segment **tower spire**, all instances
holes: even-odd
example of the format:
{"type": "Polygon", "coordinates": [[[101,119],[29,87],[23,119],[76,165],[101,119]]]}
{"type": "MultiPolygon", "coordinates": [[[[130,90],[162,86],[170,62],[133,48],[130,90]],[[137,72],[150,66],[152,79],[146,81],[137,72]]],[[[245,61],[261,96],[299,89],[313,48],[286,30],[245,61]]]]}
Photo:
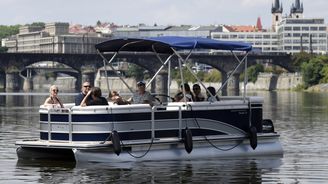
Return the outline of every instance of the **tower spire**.
{"type": "Polygon", "coordinates": [[[303,7],[303,3],[300,3],[300,0],[295,0],[295,1],[292,5],[290,11],[290,13],[291,17],[295,18],[299,18],[303,16],[303,11],[304,11],[303,7]]]}
{"type": "Polygon", "coordinates": [[[273,4],[272,5],[272,9],[271,10],[272,14],[277,13],[282,13],[283,11],[282,4],[280,4],[279,0],[274,0],[273,4]]]}

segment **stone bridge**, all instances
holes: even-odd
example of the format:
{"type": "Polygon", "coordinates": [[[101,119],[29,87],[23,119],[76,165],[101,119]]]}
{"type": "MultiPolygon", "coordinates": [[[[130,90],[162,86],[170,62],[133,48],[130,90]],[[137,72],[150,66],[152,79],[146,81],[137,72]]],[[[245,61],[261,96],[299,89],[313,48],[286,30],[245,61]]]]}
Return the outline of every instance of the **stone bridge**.
{"type": "MultiPolygon", "coordinates": [[[[89,81],[93,83],[96,71],[103,66],[103,59],[97,54],[70,54],[36,53],[0,53],[0,86],[2,85],[7,91],[18,90],[22,89],[24,85],[26,90],[30,89],[31,82],[27,76],[26,78],[19,74],[32,64],[44,61],[52,61],[64,64],[76,71],[77,82],[76,87],[79,88],[82,81],[89,81]],[[19,82],[22,77],[25,79],[24,82],[19,82]]],[[[221,72],[223,81],[227,78],[234,68],[238,63],[235,58],[231,53],[216,52],[214,53],[195,53],[190,57],[190,61],[194,62],[203,63],[211,66],[221,72]]],[[[291,56],[287,54],[277,53],[264,54],[262,53],[250,53],[247,60],[248,66],[249,66],[259,63],[269,63],[273,65],[277,65],[291,72],[295,71],[291,62],[291,56]]],[[[160,66],[160,63],[155,55],[148,53],[131,53],[133,54],[122,53],[112,62],[123,61],[136,64],[148,70],[152,74],[154,74],[160,66]]],[[[226,94],[227,89],[234,89],[238,94],[239,88],[239,77],[244,69],[244,65],[241,65],[229,82],[227,86],[223,88],[223,94],[226,94]]],[[[162,89],[159,91],[165,91],[167,80],[167,72],[164,71],[160,73],[152,85],[152,89],[162,89]]],[[[173,62],[172,63],[173,65],[177,64],[177,58],[172,58],[173,62]]],[[[108,54],[105,58],[109,58],[113,55],[108,54]]],[[[237,57],[241,58],[243,57],[237,53],[237,57]]],[[[185,57],[186,53],[181,55],[185,57]]],[[[165,58],[165,55],[160,57],[165,58]]]]}

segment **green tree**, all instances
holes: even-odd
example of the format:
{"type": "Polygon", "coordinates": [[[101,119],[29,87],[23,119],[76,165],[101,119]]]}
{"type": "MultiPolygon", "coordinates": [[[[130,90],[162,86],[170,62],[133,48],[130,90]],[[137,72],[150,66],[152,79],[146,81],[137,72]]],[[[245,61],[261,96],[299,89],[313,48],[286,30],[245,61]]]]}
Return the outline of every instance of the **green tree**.
{"type": "MultiPolygon", "coordinates": [[[[257,79],[258,75],[260,72],[264,72],[264,66],[261,64],[257,64],[255,65],[254,65],[248,68],[247,71],[248,82],[252,82],[255,83],[257,79]]],[[[243,81],[244,79],[244,73],[242,73],[240,77],[240,80],[243,81]]]]}
{"type": "Polygon", "coordinates": [[[327,64],[322,68],[321,72],[322,78],[320,79],[320,83],[328,83],[328,65],[327,64]]]}
{"type": "MultiPolygon", "coordinates": [[[[19,25],[12,26],[8,26],[0,25],[0,40],[2,40],[4,38],[8,37],[12,35],[18,34],[19,30],[19,25]]],[[[3,47],[2,48],[0,44],[0,53],[2,52],[6,52],[7,50],[7,48],[3,47]]]]}
{"type": "Polygon", "coordinates": [[[217,82],[221,81],[221,72],[217,70],[213,70],[205,74],[204,79],[205,82],[217,82]]]}
{"type": "Polygon", "coordinates": [[[127,72],[126,71],[126,76],[128,77],[132,77],[136,79],[137,81],[142,80],[143,80],[146,78],[144,77],[145,73],[145,69],[135,64],[129,64],[127,72]]]}
{"type": "Polygon", "coordinates": [[[319,83],[322,78],[324,78],[322,74],[322,70],[324,69],[325,65],[325,64],[322,57],[314,57],[316,58],[312,58],[309,62],[305,62],[301,65],[301,69],[304,83],[305,88],[307,88],[313,85],[315,85],[319,83]]]}
{"type": "Polygon", "coordinates": [[[31,24],[25,24],[28,26],[32,26],[41,27],[43,30],[45,27],[45,23],[43,22],[34,22],[31,24]]]}
{"type": "Polygon", "coordinates": [[[301,70],[301,65],[306,62],[309,62],[313,57],[314,56],[309,53],[305,52],[301,52],[299,53],[293,54],[292,58],[292,62],[295,67],[296,70],[299,71],[301,70]]]}
{"type": "Polygon", "coordinates": [[[5,38],[12,35],[18,34],[20,25],[16,25],[10,26],[0,25],[0,39],[5,38]]]}

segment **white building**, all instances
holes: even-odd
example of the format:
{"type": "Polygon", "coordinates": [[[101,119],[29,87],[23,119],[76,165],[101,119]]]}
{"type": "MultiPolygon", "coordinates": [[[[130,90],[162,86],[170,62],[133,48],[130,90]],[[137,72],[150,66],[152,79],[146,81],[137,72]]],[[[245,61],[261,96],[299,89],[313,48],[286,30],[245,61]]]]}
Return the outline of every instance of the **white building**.
{"type": "Polygon", "coordinates": [[[301,51],[325,54],[327,51],[328,38],[327,30],[327,26],[325,23],[323,18],[303,18],[303,4],[298,0],[292,5],[290,15],[286,17],[282,17],[283,8],[279,1],[280,0],[276,0],[272,6],[272,30],[268,32],[250,31],[252,32],[243,32],[229,31],[229,29],[223,29],[223,32],[215,32],[211,33],[211,38],[215,39],[237,41],[247,42],[252,44],[255,51],[268,52],[278,52],[297,53],[301,51]]]}
{"type": "Polygon", "coordinates": [[[69,34],[69,23],[47,23],[44,29],[42,27],[34,26],[24,26],[20,27],[18,34],[4,41],[4,46],[8,48],[8,52],[18,52],[41,53],[96,53],[94,45],[101,42],[109,39],[108,37],[104,37],[102,33],[93,33],[95,32],[80,34],[69,34]]]}
{"type": "Polygon", "coordinates": [[[283,52],[288,52],[293,53],[303,51],[313,53],[327,53],[327,27],[324,22],[324,18],[318,19],[294,18],[284,18],[278,25],[279,50],[283,52]]]}

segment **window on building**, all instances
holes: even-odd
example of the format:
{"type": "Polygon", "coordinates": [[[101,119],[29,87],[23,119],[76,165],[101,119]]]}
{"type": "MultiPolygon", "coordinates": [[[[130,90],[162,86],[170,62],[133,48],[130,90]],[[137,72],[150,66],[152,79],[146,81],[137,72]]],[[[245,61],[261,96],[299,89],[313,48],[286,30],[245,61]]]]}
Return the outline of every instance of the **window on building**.
{"type": "Polygon", "coordinates": [[[285,32],[286,31],[288,31],[292,30],[292,28],[288,26],[284,27],[285,32]]]}
{"type": "Polygon", "coordinates": [[[293,30],[296,31],[300,31],[301,30],[300,27],[293,27],[293,30]]]}
{"type": "Polygon", "coordinates": [[[243,39],[245,38],[245,35],[238,35],[238,38],[243,39]]]}
{"type": "Polygon", "coordinates": [[[253,39],[254,37],[254,35],[247,35],[247,37],[246,35],[247,39],[253,39]]]}
{"type": "Polygon", "coordinates": [[[293,50],[301,50],[300,46],[295,46],[294,45],[293,50]]]}
{"type": "Polygon", "coordinates": [[[234,38],[232,39],[237,38],[237,35],[233,34],[229,36],[231,37],[229,38],[234,38]]]}
{"type": "Polygon", "coordinates": [[[263,38],[268,39],[270,39],[270,35],[263,35],[263,38]]]}
{"type": "Polygon", "coordinates": [[[284,37],[291,37],[291,33],[284,33],[284,37]]]}
{"type": "Polygon", "coordinates": [[[325,27],[319,27],[319,30],[322,31],[326,31],[327,28],[325,27]]]}
{"type": "Polygon", "coordinates": [[[302,27],[302,31],[309,31],[309,27],[302,27]]]}
{"type": "Polygon", "coordinates": [[[300,37],[302,35],[299,33],[293,33],[293,37],[300,37]]]}
{"type": "Polygon", "coordinates": [[[317,31],[318,29],[318,27],[310,27],[310,30],[313,31],[317,31]]]}
{"type": "Polygon", "coordinates": [[[292,47],[290,46],[286,46],[285,45],[284,50],[292,50],[292,47]]]}

